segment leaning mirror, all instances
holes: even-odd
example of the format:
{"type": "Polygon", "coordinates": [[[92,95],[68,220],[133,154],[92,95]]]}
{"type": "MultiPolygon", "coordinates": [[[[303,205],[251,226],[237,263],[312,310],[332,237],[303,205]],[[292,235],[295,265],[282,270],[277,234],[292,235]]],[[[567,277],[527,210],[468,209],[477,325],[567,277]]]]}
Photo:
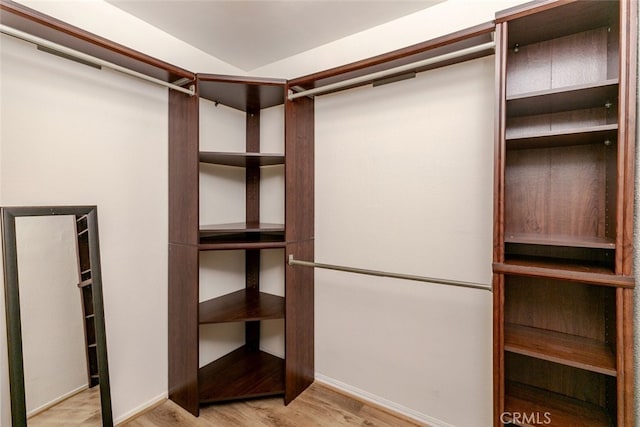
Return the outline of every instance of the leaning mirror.
{"type": "Polygon", "coordinates": [[[107,358],[96,206],[74,206],[70,207],[1,207],[5,297],[12,421],[13,427],[45,425],[86,426],[113,426],[107,358]]]}

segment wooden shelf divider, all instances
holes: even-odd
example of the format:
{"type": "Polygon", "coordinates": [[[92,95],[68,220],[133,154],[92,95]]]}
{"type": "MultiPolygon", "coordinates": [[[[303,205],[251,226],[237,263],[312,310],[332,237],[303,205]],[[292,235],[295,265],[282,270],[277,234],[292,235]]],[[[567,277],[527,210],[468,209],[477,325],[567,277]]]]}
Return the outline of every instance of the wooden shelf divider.
{"type": "Polygon", "coordinates": [[[263,167],[265,166],[284,165],[284,154],[268,153],[244,153],[222,152],[199,152],[199,161],[205,163],[236,167],[247,167],[258,166],[263,167]]]}
{"type": "Polygon", "coordinates": [[[524,134],[517,133],[515,136],[507,129],[506,135],[507,147],[513,149],[540,148],[545,148],[557,146],[584,145],[599,143],[603,143],[608,140],[613,143],[617,137],[618,124],[608,124],[595,126],[572,128],[559,130],[532,132],[524,134]]]}
{"type": "Polygon", "coordinates": [[[606,410],[596,405],[548,391],[518,383],[508,382],[506,386],[505,403],[505,411],[514,414],[535,414],[537,423],[515,423],[515,425],[526,426],[541,426],[546,421],[545,414],[550,418],[551,425],[566,426],[613,427],[614,425],[606,410]]]}
{"type": "Polygon", "coordinates": [[[243,346],[199,369],[198,375],[199,391],[199,399],[201,403],[209,403],[284,394],[284,360],[260,350],[252,349],[247,346],[243,346]]]}
{"type": "Polygon", "coordinates": [[[549,235],[525,233],[515,233],[505,232],[505,243],[528,244],[550,246],[561,246],[600,249],[615,249],[615,240],[612,238],[607,238],[583,236],[549,235]]]}
{"type": "Polygon", "coordinates": [[[617,376],[615,355],[608,344],[592,339],[510,323],[505,325],[505,351],[516,353],[586,370],[612,376],[617,376]]]}
{"type": "Polygon", "coordinates": [[[216,298],[199,303],[199,324],[214,323],[220,323],[244,321],[251,321],[284,318],[285,310],[285,299],[282,297],[261,292],[254,288],[247,288],[216,298]]]}

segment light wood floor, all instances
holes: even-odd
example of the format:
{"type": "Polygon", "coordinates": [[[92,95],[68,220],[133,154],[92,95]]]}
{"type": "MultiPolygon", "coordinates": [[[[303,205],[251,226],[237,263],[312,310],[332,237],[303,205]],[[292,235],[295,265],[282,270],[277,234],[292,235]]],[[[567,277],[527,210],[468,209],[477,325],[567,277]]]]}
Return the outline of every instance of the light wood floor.
{"type": "Polygon", "coordinates": [[[102,423],[100,402],[99,387],[94,387],[74,395],[54,406],[28,419],[28,427],[34,427],[101,427],[102,423]]]}
{"type": "Polygon", "coordinates": [[[413,427],[423,425],[390,413],[376,406],[352,398],[321,385],[314,383],[293,402],[284,407],[282,397],[212,405],[201,408],[199,419],[193,416],[171,401],[166,401],[134,419],[121,425],[123,427],[158,427],[165,426],[182,427],[186,426],[207,427],[218,426],[241,427],[307,427],[320,426],[325,427],[356,426],[413,427]]]}

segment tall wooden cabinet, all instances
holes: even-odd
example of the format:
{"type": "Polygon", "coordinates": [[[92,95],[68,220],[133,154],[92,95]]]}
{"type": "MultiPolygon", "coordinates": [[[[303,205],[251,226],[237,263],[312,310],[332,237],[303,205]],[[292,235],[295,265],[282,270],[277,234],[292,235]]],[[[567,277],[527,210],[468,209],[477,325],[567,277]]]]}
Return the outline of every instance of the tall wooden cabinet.
{"type": "Polygon", "coordinates": [[[632,309],[634,280],[632,274],[636,78],[637,2],[630,0],[615,1],[540,1],[505,11],[496,15],[498,105],[495,186],[494,270],[494,319],[495,425],[633,426],[632,309]]]}
{"type": "MultiPolygon", "coordinates": [[[[289,253],[300,259],[313,259],[313,126],[305,117],[313,114],[313,100],[285,101],[287,88],[285,80],[251,78],[198,74],[196,82],[197,97],[170,92],[169,167],[169,394],[171,399],[197,416],[200,404],[273,395],[284,395],[285,403],[290,402],[313,381],[313,271],[295,271],[284,263],[289,253]],[[216,189],[199,188],[199,174],[203,163],[242,169],[245,191],[237,197],[244,197],[245,216],[234,223],[202,224],[199,218],[199,195],[216,189]],[[245,113],[246,148],[243,152],[202,151],[199,139],[200,97],[245,113]],[[200,254],[204,251],[241,251],[244,258],[244,288],[204,301],[199,297],[202,284],[199,279],[200,254]],[[202,324],[241,323],[244,329],[244,345],[213,361],[198,360],[202,324]],[[261,223],[260,216],[261,169],[265,167],[280,167],[284,176],[285,220],[283,224],[261,223]],[[281,105],[285,107],[285,153],[263,153],[260,148],[260,114],[262,110],[281,105]],[[260,282],[261,253],[270,249],[280,249],[285,274],[284,295],[275,295],[261,291],[260,282]],[[284,318],[285,358],[280,358],[261,350],[261,321],[284,318]]],[[[219,199],[217,206],[223,207],[229,200],[219,199]]]]}

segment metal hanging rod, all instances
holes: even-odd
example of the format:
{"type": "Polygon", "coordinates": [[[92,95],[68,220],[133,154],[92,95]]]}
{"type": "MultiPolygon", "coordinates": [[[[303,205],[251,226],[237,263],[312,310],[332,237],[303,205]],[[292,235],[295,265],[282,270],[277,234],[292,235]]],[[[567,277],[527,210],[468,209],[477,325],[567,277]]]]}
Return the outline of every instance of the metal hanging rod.
{"type": "Polygon", "coordinates": [[[107,68],[119,72],[181,92],[192,96],[196,94],[193,85],[188,89],[144,74],[95,57],[75,50],[13,28],[5,25],[0,25],[0,33],[2,33],[25,41],[33,43],[40,47],[45,51],[52,51],[59,54],[64,57],[69,57],[72,59],[77,59],[79,62],[94,66],[107,68]]]}
{"type": "Polygon", "coordinates": [[[495,48],[495,41],[491,41],[486,43],[437,56],[412,63],[354,78],[299,92],[290,92],[288,96],[289,101],[301,97],[317,95],[365,82],[378,79],[392,75],[410,71],[419,68],[463,56],[495,48]]]}
{"type": "Polygon", "coordinates": [[[414,275],[400,274],[396,273],[365,269],[342,266],[312,262],[307,261],[295,260],[291,253],[288,258],[288,264],[294,266],[299,266],[326,269],[374,276],[400,279],[424,282],[476,289],[486,290],[492,292],[492,285],[470,282],[458,281],[435,278],[414,275]]]}

